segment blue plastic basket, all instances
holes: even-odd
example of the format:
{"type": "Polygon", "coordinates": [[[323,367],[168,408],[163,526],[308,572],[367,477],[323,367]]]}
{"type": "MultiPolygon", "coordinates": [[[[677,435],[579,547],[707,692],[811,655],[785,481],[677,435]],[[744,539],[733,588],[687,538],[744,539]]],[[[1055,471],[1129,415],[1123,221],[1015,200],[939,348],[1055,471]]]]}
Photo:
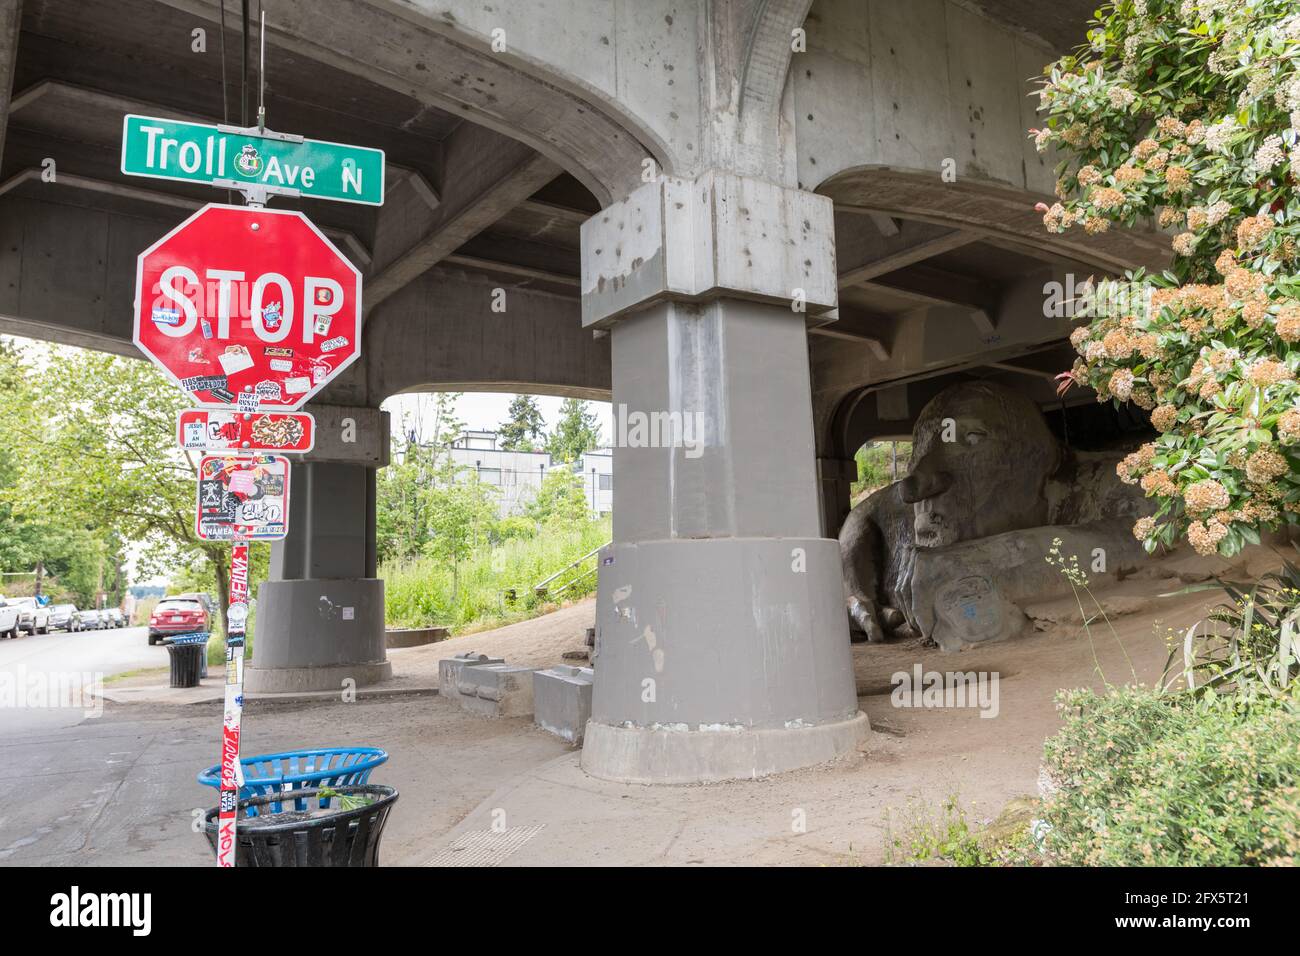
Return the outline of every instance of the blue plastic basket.
{"type": "MultiPolygon", "coordinates": [[[[240,799],[309,787],[338,787],[368,783],[371,771],[388,760],[387,751],[372,747],[337,747],[302,750],[241,758],[245,783],[239,792],[240,799]]],[[[200,784],[220,789],[220,765],[207,768],[196,776],[200,784]]],[[[270,812],[282,812],[283,806],[277,800],[269,805],[270,812]]],[[[306,810],[305,801],[295,800],[293,809],[306,810]]],[[[256,815],[255,808],[248,807],[249,815],[256,815]]]]}

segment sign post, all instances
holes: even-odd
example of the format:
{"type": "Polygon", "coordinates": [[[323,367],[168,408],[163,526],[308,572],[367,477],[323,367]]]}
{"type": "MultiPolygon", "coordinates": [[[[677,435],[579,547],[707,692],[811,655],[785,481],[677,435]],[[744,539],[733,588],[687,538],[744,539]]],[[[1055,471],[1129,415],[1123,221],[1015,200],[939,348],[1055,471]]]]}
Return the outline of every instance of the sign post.
{"type": "Polygon", "coordinates": [[[234,538],[232,544],[229,584],[228,625],[225,643],[225,682],[218,820],[217,865],[223,868],[235,866],[238,803],[243,777],[240,761],[240,738],[242,726],[244,653],[248,600],[249,547],[246,538],[234,538]]]}
{"type": "Polygon", "coordinates": [[[243,192],[247,207],[209,203],[138,257],[133,340],[136,346],[202,407],[181,412],[177,425],[180,448],[208,453],[200,459],[195,528],[199,539],[231,542],[216,860],[219,867],[235,867],[239,795],[243,782],[240,747],[251,541],[283,539],[288,531],[290,466],[281,453],[306,453],[314,446],[315,421],[297,410],[359,357],[362,322],[360,273],[303,213],[263,208],[269,195],[286,195],[374,205],[384,202],[384,152],[267,131],[260,108],[258,127],[241,129],[127,115],[124,120],[121,168],[123,174],[202,183],[243,192]]]}

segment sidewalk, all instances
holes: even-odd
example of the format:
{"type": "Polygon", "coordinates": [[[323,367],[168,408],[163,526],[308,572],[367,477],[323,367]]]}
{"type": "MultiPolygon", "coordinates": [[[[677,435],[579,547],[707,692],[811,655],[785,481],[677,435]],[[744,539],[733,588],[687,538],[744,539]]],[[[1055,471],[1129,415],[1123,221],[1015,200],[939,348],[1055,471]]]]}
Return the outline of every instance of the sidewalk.
{"type": "MultiPolygon", "coordinates": [[[[434,644],[388,650],[394,677],[381,684],[356,688],[358,700],[397,695],[438,693],[438,661],[466,652],[474,652],[503,657],[510,663],[540,668],[561,663],[564,650],[585,650],[585,631],[594,623],[594,599],[588,599],[542,616],[483,632],[451,638],[434,644]]],[[[167,668],[155,668],[105,685],[101,697],[114,703],[201,704],[224,700],[224,686],[218,669],[210,667],[210,676],[193,689],[170,688],[167,668]]],[[[249,700],[286,701],[326,700],[340,697],[340,691],[298,692],[248,695],[249,700]]],[[[586,665],[585,661],[569,662],[586,665]]]]}

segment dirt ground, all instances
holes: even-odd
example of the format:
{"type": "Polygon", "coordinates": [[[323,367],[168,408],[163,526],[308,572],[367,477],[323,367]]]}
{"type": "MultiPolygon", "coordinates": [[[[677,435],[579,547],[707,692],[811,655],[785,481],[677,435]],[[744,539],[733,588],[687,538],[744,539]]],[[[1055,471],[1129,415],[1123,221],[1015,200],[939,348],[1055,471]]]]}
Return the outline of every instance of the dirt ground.
{"type": "MultiPolygon", "coordinates": [[[[912,642],[853,646],[853,657],[860,702],[874,728],[863,752],[832,764],[761,780],[689,787],[624,786],[596,780],[581,772],[576,751],[534,766],[495,791],[434,847],[453,848],[486,837],[495,818],[507,819],[521,842],[501,864],[631,864],[635,865],[762,864],[849,865],[884,861],[889,818],[898,821],[912,801],[933,809],[955,794],[975,822],[991,821],[1011,799],[1036,793],[1042,742],[1060,726],[1053,701],[1058,688],[1157,681],[1168,658],[1167,633],[1188,628],[1223,597],[1221,590],[1176,593],[1215,574],[1242,580],[1278,566],[1282,553],[1256,547],[1232,563],[1181,555],[1154,562],[1121,583],[1097,595],[1112,624],[1094,620],[1089,635],[1074,599],[1045,602],[1028,609],[1044,630],[1021,640],[950,655],[912,642]],[[979,708],[902,708],[891,702],[892,676],[918,664],[926,671],[984,672],[998,677],[997,716],[981,717],[979,708]]],[[[536,620],[419,649],[420,667],[465,648],[536,666],[557,663],[562,651],[577,648],[594,608],[589,601],[536,620]]]]}
{"type": "MultiPolygon", "coordinates": [[[[1059,688],[1156,681],[1167,658],[1166,631],[1186,629],[1223,597],[1219,590],[1173,594],[1216,573],[1241,581],[1278,566],[1284,552],[1254,547],[1233,564],[1181,555],[1156,561],[1098,596],[1115,630],[1098,620],[1086,631],[1072,599],[1050,601],[1028,608],[1043,630],[1023,639],[949,655],[915,641],[852,647],[859,699],[874,728],[861,752],[831,764],[759,780],[686,787],[628,786],[593,779],[580,770],[578,751],[521,718],[495,720],[466,715],[452,701],[431,693],[440,659],[470,650],[538,668],[560,663],[566,651],[582,650],[595,605],[589,600],[525,622],[421,647],[390,651],[395,676],[382,697],[304,701],[252,700],[246,720],[247,753],[329,743],[368,743],[386,747],[393,756],[375,780],[397,786],[403,795],[385,837],[384,862],[391,864],[570,865],[846,865],[884,862],[888,821],[904,815],[910,801],[934,809],[955,794],[976,823],[993,819],[1010,800],[1036,792],[1042,744],[1060,725],[1052,700],[1059,688]],[[924,671],[997,674],[996,717],[981,717],[978,707],[914,708],[893,705],[893,676],[919,664],[924,671]]],[[[0,776],[0,805],[24,809],[0,813],[0,862],[208,863],[207,846],[188,829],[195,809],[211,796],[193,783],[194,770],[214,760],[221,701],[214,697],[187,704],[142,698],[110,703],[106,719],[12,739],[0,746],[13,773],[0,776]],[[74,810],[91,786],[99,801],[91,826],[82,812],[54,813],[51,781],[63,781],[74,810]],[[164,831],[142,840],[137,819],[143,812],[172,821],[164,831]]]]}

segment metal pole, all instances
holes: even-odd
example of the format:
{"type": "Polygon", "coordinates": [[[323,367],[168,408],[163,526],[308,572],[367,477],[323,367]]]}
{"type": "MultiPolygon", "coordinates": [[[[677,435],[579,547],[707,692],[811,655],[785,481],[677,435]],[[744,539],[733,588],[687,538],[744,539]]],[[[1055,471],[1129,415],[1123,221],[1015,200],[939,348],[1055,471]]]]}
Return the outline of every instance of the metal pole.
{"type": "Polygon", "coordinates": [[[229,598],[225,643],[226,677],[222,739],[217,854],[217,866],[235,867],[238,800],[243,777],[240,761],[240,740],[243,700],[243,668],[247,611],[249,564],[249,547],[247,538],[236,537],[233,541],[229,574],[229,598]]]}
{"type": "Polygon", "coordinates": [[[259,74],[258,125],[259,130],[265,131],[265,109],[264,100],[265,78],[265,11],[261,9],[261,19],[259,36],[260,44],[259,74]]]}

